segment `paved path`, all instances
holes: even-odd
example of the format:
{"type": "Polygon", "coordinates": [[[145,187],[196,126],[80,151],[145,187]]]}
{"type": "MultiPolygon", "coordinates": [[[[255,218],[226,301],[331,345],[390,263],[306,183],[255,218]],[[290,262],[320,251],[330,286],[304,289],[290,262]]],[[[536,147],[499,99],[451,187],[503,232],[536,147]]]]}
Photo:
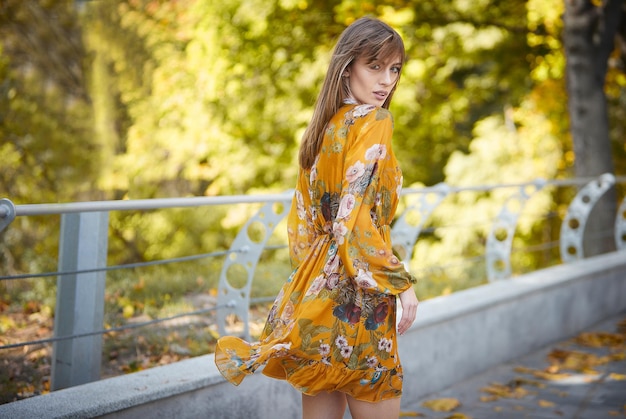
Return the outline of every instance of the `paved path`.
{"type": "Polygon", "coordinates": [[[402,417],[419,417],[435,419],[462,419],[466,418],[479,419],[563,418],[574,419],[605,419],[626,417],[626,312],[588,329],[585,333],[566,341],[558,342],[536,352],[493,368],[466,381],[458,383],[449,388],[426,397],[408,406],[403,406],[402,417]],[[447,399],[448,403],[460,402],[459,406],[449,411],[435,411],[424,406],[424,402],[447,399]]]}

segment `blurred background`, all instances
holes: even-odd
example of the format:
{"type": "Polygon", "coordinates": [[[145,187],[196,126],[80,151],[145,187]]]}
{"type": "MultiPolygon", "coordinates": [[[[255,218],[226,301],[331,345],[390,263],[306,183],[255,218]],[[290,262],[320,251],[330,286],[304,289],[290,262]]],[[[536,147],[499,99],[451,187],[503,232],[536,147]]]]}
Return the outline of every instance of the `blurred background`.
{"type": "MultiPolygon", "coordinates": [[[[271,193],[286,191],[296,183],[298,143],[310,117],[335,41],[346,26],[363,15],[377,16],[397,29],[405,41],[408,56],[391,109],[395,119],[394,148],[404,172],[405,186],[416,188],[444,183],[458,187],[626,173],[626,3],[622,1],[509,0],[386,0],[382,1],[272,0],[0,0],[0,196],[18,204],[271,193]]],[[[110,265],[165,259],[225,249],[258,206],[225,206],[221,207],[110,213],[108,261],[110,265]]],[[[454,195],[430,218],[410,265],[422,280],[416,287],[422,299],[485,283],[484,266],[459,267],[455,270],[427,269],[482,255],[490,223],[508,195],[485,191],[454,195]]],[[[106,320],[109,327],[137,319],[149,319],[194,308],[194,298],[214,295],[221,260],[210,260],[107,273],[106,320]]],[[[212,351],[214,329],[203,328],[105,335],[104,376],[133,371],[212,351]]],[[[55,312],[55,279],[0,280],[0,344],[48,335],[55,312]]],[[[19,217],[0,234],[0,276],[57,270],[59,218],[19,217]]],[[[47,391],[49,347],[38,345],[0,354],[2,398],[4,402],[47,391]]],[[[561,219],[576,190],[572,188],[546,188],[531,201],[518,225],[514,246],[528,248],[556,239],[561,219]]],[[[290,271],[286,250],[269,251],[258,267],[254,295],[274,296],[290,271]]],[[[558,252],[552,246],[513,255],[516,275],[558,263],[558,252]]],[[[624,196],[623,184],[609,193],[596,223],[614,223],[616,203],[624,196]]],[[[608,239],[594,246],[592,254],[612,250],[608,239]]],[[[286,243],[286,233],[279,228],[274,242],[286,243]]]]}

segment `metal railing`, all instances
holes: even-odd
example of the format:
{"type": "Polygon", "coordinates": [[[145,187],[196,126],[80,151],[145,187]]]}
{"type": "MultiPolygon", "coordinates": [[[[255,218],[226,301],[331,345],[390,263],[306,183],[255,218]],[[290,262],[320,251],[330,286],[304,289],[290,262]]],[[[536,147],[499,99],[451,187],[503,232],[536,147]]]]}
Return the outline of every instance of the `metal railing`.
{"type": "MultiPolygon", "coordinates": [[[[57,276],[57,308],[54,327],[54,337],[35,341],[0,346],[0,350],[31,344],[53,343],[52,376],[52,390],[98,380],[102,350],[101,335],[127,329],[140,327],[181,317],[216,312],[218,330],[222,334],[227,333],[226,318],[235,314],[244,324],[243,335],[249,339],[248,318],[250,303],[261,300],[252,299],[250,293],[256,267],[274,229],[289,211],[292,191],[280,194],[84,202],[61,204],[14,205],[9,199],[0,199],[0,231],[8,227],[16,217],[39,215],[61,215],[58,271],[7,276],[0,276],[0,281],[57,276]],[[108,216],[110,211],[136,211],[175,208],[243,204],[265,204],[239,231],[228,251],[201,254],[172,259],[113,266],[106,265],[108,241],[108,216]],[[217,292],[217,303],[214,307],[114,328],[103,328],[105,279],[107,271],[178,262],[224,255],[217,292]],[[242,286],[233,286],[229,277],[233,269],[245,272],[247,282],[242,286]]],[[[583,242],[586,223],[593,207],[610,187],[626,180],[606,174],[596,178],[545,181],[541,179],[526,183],[460,187],[441,184],[425,188],[404,188],[401,195],[415,197],[398,217],[392,228],[392,241],[402,252],[405,264],[410,260],[416,243],[430,216],[447,197],[465,191],[487,192],[507,187],[513,191],[491,224],[485,247],[486,275],[489,281],[503,280],[511,275],[512,240],[523,206],[534,194],[548,186],[572,186],[581,187],[569,206],[560,231],[560,253],[563,263],[583,258],[583,242]]],[[[621,203],[615,219],[614,238],[617,249],[626,248],[626,198],[621,203]]]]}

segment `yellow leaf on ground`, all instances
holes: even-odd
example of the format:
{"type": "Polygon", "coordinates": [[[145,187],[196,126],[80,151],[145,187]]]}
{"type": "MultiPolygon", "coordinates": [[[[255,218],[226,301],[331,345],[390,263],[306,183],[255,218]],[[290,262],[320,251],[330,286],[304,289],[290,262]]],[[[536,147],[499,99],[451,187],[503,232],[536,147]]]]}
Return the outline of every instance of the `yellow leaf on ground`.
{"type": "Polygon", "coordinates": [[[498,383],[493,383],[488,386],[481,389],[481,391],[498,397],[505,398],[522,398],[528,395],[528,391],[522,387],[516,386],[509,386],[498,383]]]}
{"type": "Polygon", "coordinates": [[[592,347],[617,347],[623,345],[626,341],[626,336],[619,334],[615,333],[599,332],[588,332],[579,334],[574,340],[575,342],[581,345],[592,347]]]}
{"type": "Polygon", "coordinates": [[[208,331],[211,336],[216,340],[220,338],[221,337],[218,331],[210,328],[209,327],[208,331]]]}
{"type": "Polygon", "coordinates": [[[609,379],[615,381],[621,381],[626,380],[626,374],[612,373],[609,374],[609,379]]]}
{"type": "Polygon", "coordinates": [[[451,415],[446,417],[445,419],[472,419],[472,417],[464,414],[462,413],[456,412],[451,415]]]}
{"type": "Polygon", "coordinates": [[[621,361],[625,359],[626,359],[626,351],[622,351],[624,352],[620,352],[612,354],[609,356],[612,362],[613,361],[621,361]]]}
{"type": "Polygon", "coordinates": [[[127,319],[132,317],[134,314],[134,308],[132,305],[128,304],[123,307],[123,317],[127,319]]]}
{"type": "Polygon", "coordinates": [[[534,375],[535,377],[543,379],[552,381],[561,380],[569,377],[571,374],[563,373],[558,373],[559,369],[557,366],[551,366],[546,369],[546,371],[542,371],[521,366],[519,366],[514,368],[515,371],[519,373],[534,375]]]}
{"type": "Polygon", "coordinates": [[[438,399],[432,399],[423,402],[421,405],[434,411],[443,412],[448,412],[453,410],[459,407],[460,403],[457,399],[453,398],[442,398],[438,399]]]}
{"type": "Polygon", "coordinates": [[[555,381],[562,380],[567,378],[571,376],[571,374],[565,373],[553,373],[541,371],[536,371],[533,373],[536,377],[541,378],[546,380],[555,381]]]}
{"type": "Polygon", "coordinates": [[[409,411],[405,412],[400,412],[400,417],[424,417],[424,414],[423,414],[419,412],[412,411],[409,411]]]}
{"type": "Polygon", "coordinates": [[[559,349],[555,349],[548,354],[548,360],[551,364],[550,373],[555,369],[565,369],[579,371],[583,372],[591,370],[596,366],[605,364],[611,361],[610,357],[604,356],[601,357],[593,354],[580,351],[571,351],[559,349]]]}
{"type": "Polygon", "coordinates": [[[555,403],[550,401],[544,400],[539,400],[538,402],[539,406],[546,408],[554,407],[555,405],[555,403]]]}

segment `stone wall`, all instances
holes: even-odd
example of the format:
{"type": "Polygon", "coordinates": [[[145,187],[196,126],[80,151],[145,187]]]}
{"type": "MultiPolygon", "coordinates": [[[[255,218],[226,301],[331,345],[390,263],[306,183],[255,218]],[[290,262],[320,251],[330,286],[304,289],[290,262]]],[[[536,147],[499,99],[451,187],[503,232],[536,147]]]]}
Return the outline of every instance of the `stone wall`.
{"type": "MultiPolygon", "coordinates": [[[[404,403],[408,403],[501,363],[577,333],[626,309],[626,252],[621,251],[543,270],[422,302],[414,325],[405,335],[399,338],[400,352],[405,374],[404,403]]],[[[0,406],[0,418],[84,418],[88,417],[145,418],[300,418],[300,394],[285,383],[257,374],[248,378],[237,388],[224,381],[214,365],[212,354],[148,370],[74,387],[0,406]]]]}

